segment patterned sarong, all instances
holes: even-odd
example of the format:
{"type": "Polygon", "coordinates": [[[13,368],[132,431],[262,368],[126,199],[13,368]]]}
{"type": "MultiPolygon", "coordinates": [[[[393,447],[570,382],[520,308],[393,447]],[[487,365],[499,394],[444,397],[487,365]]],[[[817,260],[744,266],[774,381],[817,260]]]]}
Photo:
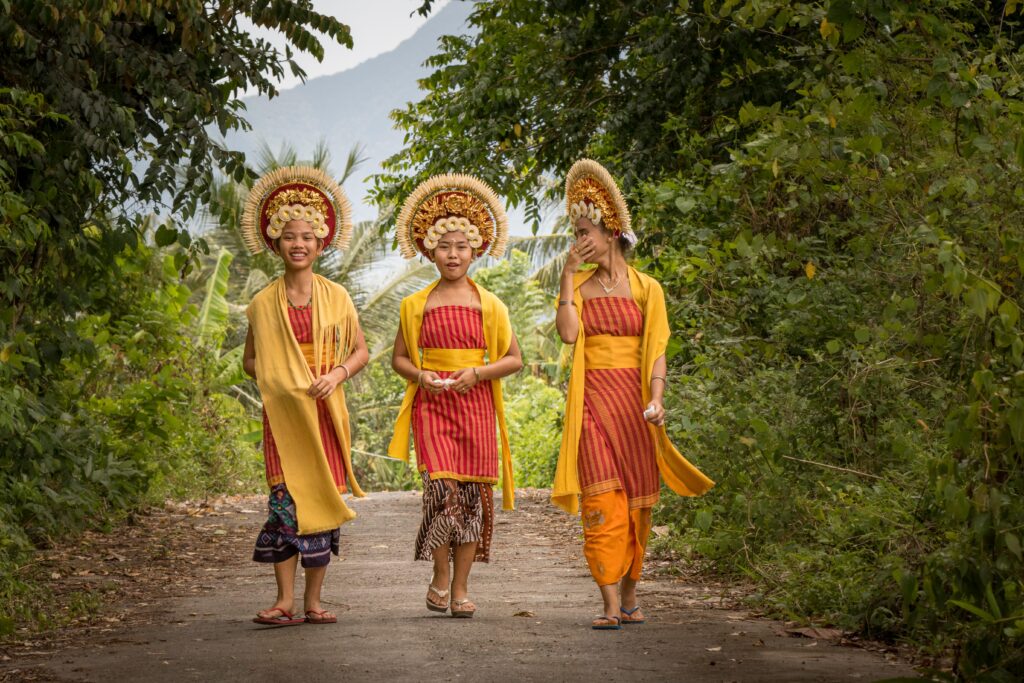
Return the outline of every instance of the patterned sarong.
{"type": "Polygon", "coordinates": [[[433,559],[433,550],[448,545],[450,549],[448,561],[453,561],[455,548],[459,545],[476,542],[477,546],[474,560],[478,562],[488,562],[493,529],[493,487],[489,484],[474,482],[460,482],[450,479],[430,479],[427,473],[423,471],[423,517],[415,545],[414,559],[429,561],[433,559]]]}
{"type": "Polygon", "coordinates": [[[331,554],[339,555],[340,529],[315,534],[297,535],[296,509],[294,501],[288,492],[284,483],[273,486],[268,501],[269,516],[258,536],[253,556],[255,562],[276,563],[289,559],[297,553],[301,554],[301,565],[305,568],[323,567],[329,564],[331,554]]]}

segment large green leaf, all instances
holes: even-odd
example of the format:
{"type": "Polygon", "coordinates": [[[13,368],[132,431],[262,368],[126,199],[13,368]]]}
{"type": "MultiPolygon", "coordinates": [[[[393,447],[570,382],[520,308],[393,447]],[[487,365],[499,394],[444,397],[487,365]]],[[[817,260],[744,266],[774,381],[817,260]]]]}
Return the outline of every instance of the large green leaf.
{"type": "Polygon", "coordinates": [[[229,305],[226,297],[230,273],[230,265],[234,256],[224,248],[219,253],[214,267],[207,281],[205,288],[205,294],[196,323],[197,335],[201,342],[212,345],[218,350],[223,339],[229,316],[229,305]]]}

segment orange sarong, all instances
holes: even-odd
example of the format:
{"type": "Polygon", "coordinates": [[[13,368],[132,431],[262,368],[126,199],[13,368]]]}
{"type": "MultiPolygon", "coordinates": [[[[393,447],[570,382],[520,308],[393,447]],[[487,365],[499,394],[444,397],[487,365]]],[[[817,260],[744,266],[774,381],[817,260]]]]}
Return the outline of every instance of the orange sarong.
{"type": "Polygon", "coordinates": [[[599,586],[615,584],[627,575],[638,581],[640,577],[647,543],[651,528],[651,508],[630,508],[623,489],[619,489],[603,493],[582,496],[581,518],[584,534],[584,554],[593,577],[599,586]]]}

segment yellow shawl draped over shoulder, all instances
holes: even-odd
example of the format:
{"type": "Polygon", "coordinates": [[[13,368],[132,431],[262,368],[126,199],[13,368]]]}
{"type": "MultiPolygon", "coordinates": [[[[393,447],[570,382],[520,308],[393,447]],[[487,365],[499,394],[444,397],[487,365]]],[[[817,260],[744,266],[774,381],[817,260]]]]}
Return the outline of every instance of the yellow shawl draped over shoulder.
{"type": "MultiPolygon", "coordinates": [[[[582,424],[585,377],[585,338],[582,319],[583,301],[579,287],[597,272],[589,269],[575,274],[573,299],[579,323],[579,333],[574,346],[562,440],[551,497],[553,504],[574,515],[579,509],[578,496],[581,490],[578,482],[577,457],[582,424]]],[[[632,297],[644,314],[644,325],[641,343],[641,386],[644,406],[651,400],[650,383],[655,361],[665,353],[670,334],[663,290],[657,281],[629,266],[628,277],[632,297]]],[[[702,495],[715,484],[683,457],[670,442],[664,425],[657,426],[647,423],[656,444],[656,455],[659,471],[666,484],[676,493],[686,496],[702,495]]]]}
{"type": "MultiPolygon", "coordinates": [[[[481,301],[484,338],[490,363],[506,356],[511,345],[513,334],[507,307],[494,295],[470,279],[470,283],[476,288],[481,301]]],[[[430,292],[438,285],[439,280],[402,300],[400,311],[400,317],[403,337],[410,357],[415,367],[420,368],[422,363],[419,352],[419,341],[425,306],[430,292]]],[[[503,510],[514,510],[514,483],[508,433],[505,418],[501,380],[491,380],[492,395],[501,441],[502,488],[503,510]]],[[[405,461],[409,460],[410,435],[413,400],[419,388],[415,382],[409,381],[388,450],[389,456],[405,461]]]]}
{"type": "MultiPolygon", "coordinates": [[[[334,482],[320,436],[316,401],[304,393],[322,370],[318,362],[311,368],[303,351],[296,339],[289,322],[285,284],[282,276],[255,296],[247,310],[255,344],[257,382],[269,423],[277,445],[285,481],[295,502],[299,534],[318,533],[334,529],[357,516],[345,503],[334,482]]],[[[313,331],[313,358],[325,359],[330,368],[344,361],[351,352],[358,328],[357,314],[348,292],[341,286],[315,274],[312,286],[313,331]]],[[[339,385],[326,401],[341,448],[351,490],[357,498],[365,495],[353,475],[350,451],[350,427],[343,386],[339,385]]]]}

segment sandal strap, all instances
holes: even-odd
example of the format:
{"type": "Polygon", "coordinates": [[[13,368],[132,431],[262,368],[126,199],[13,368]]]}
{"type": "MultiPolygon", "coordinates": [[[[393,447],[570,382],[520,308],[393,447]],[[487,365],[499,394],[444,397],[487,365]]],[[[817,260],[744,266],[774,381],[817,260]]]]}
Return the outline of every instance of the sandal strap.
{"type": "Polygon", "coordinates": [[[449,594],[449,590],[440,590],[435,587],[431,584],[428,584],[428,592],[431,592],[435,594],[440,598],[443,599],[447,598],[449,594]]]}
{"type": "Polygon", "coordinates": [[[626,615],[631,616],[636,613],[640,608],[639,604],[632,609],[628,610],[620,606],[620,611],[626,615]]]}

